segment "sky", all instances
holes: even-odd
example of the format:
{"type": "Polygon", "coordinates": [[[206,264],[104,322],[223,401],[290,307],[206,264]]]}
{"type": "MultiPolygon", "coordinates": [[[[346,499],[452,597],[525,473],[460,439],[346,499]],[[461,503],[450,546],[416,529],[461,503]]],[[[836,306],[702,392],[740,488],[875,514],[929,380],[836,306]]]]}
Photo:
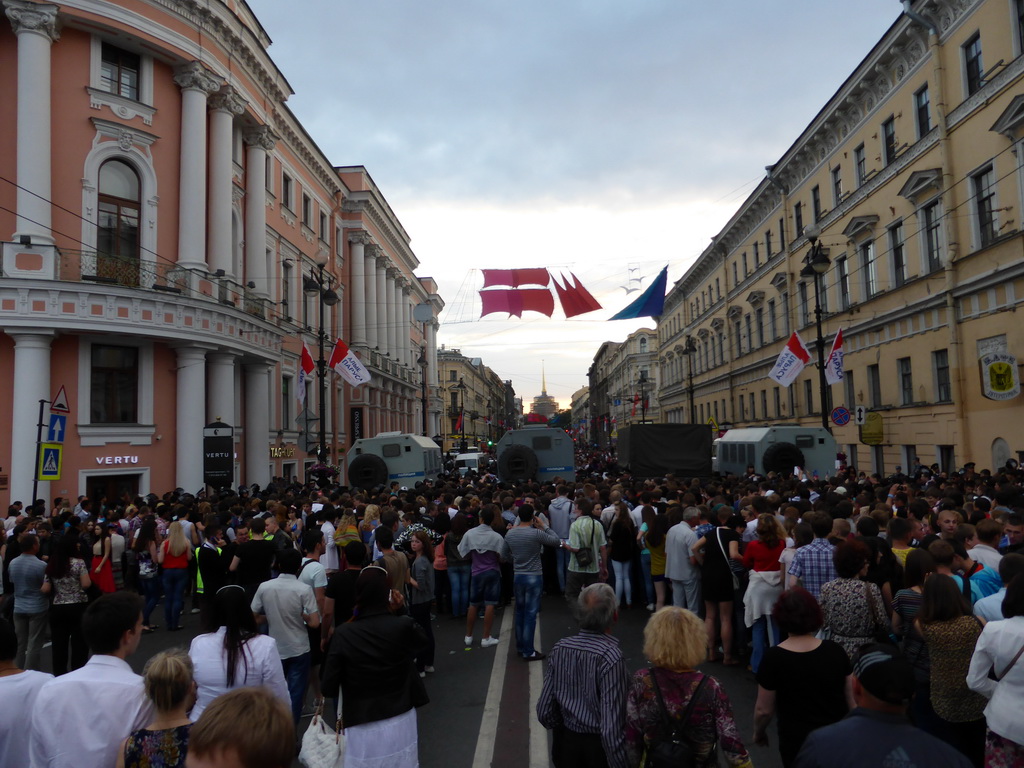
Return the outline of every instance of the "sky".
{"type": "Polygon", "coordinates": [[[548,392],[567,408],[574,391],[587,384],[587,371],[600,345],[655,323],[652,319],[607,321],[639,294],[625,292],[630,277],[643,276],[645,286],[668,264],[670,285],[682,275],[763,177],[901,13],[898,0],[733,0],[729,2],[678,0],[519,0],[513,3],[490,0],[248,0],[273,42],[269,52],[296,92],[287,103],[333,164],[365,166],[409,234],[420,265],[417,275],[434,277],[445,302],[438,342],[479,359],[512,384],[526,404],[540,392],[543,368],[548,392]],[[604,308],[567,321],[557,304],[553,318],[527,312],[521,320],[497,313],[480,318],[481,268],[539,267],[574,273],[604,308]]]}

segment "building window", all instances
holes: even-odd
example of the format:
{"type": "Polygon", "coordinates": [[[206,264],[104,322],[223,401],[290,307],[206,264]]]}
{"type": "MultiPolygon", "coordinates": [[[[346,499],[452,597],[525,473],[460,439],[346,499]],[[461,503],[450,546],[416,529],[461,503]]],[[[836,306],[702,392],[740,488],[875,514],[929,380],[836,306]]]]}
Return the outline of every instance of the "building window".
{"type": "Polygon", "coordinates": [[[754,339],[752,328],[752,318],[750,314],[746,314],[744,319],[746,332],[747,346],[748,351],[753,349],[754,339]]]}
{"type": "Polygon", "coordinates": [[[742,327],[740,322],[736,321],[734,324],[735,346],[736,353],[735,355],[737,358],[742,355],[743,350],[742,343],[742,327]]]}
{"type": "Polygon", "coordinates": [[[741,257],[742,259],[743,271],[743,275],[745,279],[749,275],[749,271],[748,258],[746,252],[743,252],[741,257]]]}
{"type": "Polygon", "coordinates": [[[796,202],[794,205],[794,216],[795,232],[797,237],[802,236],[804,227],[803,218],[803,207],[801,202],[796,202]]]}
{"type": "Polygon", "coordinates": [[[802,282],[797,285],[798,299],[798,303],[802,326],[806,326],[810,321],[810,310],[808,298],[808,288],[806,282],[802,282]]]}
{"type": "Polygon", "coordinates": [[[282,205],[291,210],[293,210],[293,197],[294,183],[292,177],[287,173],[283,173],[282,178],[282,187],[281,191],[282,201],[282,205]]]}
{"type": "Polygon", "coordinates": [[[101,166],[99,178],[97,229],[97,277],[112,278],[117,284],[137,286],[139,281],[140,236],[139,232],[140,210],[140,182],[138,174],[128,163],[116,159],[107,161],[101,166]]]}
{"type": "Polygon", "coordinates": [[[897,359],[898,380],[902,405],[911,405],[914,401],[913,383],[911,362],[911,358],[907,357],[897,359]]]}
{"type": "Polygon", "coordinates": [[[843,197],[841,166],[837,166],[831,169],[831,177],[833,196],[834,207],[839,205],[843,197]]]}
{"type": "Polygon", "coordinates": [[[772,253],[772,234],[770,230],[765,232],[766,255],[766,259],[771,257],[772,253]]]}
{"type": "Polygon", "coordinates": [[[762,348],[765,344],[764,312],[762,308],[758,308],[755,313],[755,323],[757,331],[758,341],[758,346],[762,348]]]}
{"type": "Polygon", "coordinates": [[[863,272],[863,282],[865,299],[870,299],[878,292],[877,267],[874,244],[872,240],[864,243],[860,246],[861,264],[863,272]]]}
{"type": "Polygon", "coordinates": [[[980,247],[986,247],[994,241],[997,235],[997,230],[995,214],[995,191],[993,167],[990,165],[972,177],[972,183],[975,200],[975,210],[977,222],[980,247]]]}
{"type": "Polygon", "coordinates": [[[1024,0],[1015,0],[1016,29],[1017,47],[1017,54],[1024,53],[1024,0]]]}
{"type": "Polygon", "coordinates": [[[767,390],[761,390],[760,395],[761,404],[762,418],[763,419],[767,420],[768,416],[768,411],[767,390]]]}
{"type": "Polygon", "coordinates": [[[819,221],[822,215],[822,211],[820,193],[820,187],[816,185],[811,189],[813,222],[814,220],[815,223],[819,221]]]}
{"type": "Polygon", "coordinates": [[[319,239],[324,242],[328,242],[328,215],[322,211],[319,212],[318,223],[319,223],[318,232],[319,239]]]}
{"type": "Polygon", "coordinates": [[[282,429],[291,428],[292,422],[291,410],[292,406],[292,396],[291,387],[292,377],[283,375],[281,387],[281,418],[280,425],[282,429]]]}
{"type": "Polygon", "coordinates": [[[781,295],[782,301],[783,334],[787,336],[791,333],[790,321],[790,300],[788,292],[781,295]]]}
{"type": "Polygon", "coordinates": [[[854,376],[853,372],[845,369],[843,377],[845,390],[846,407],[851,410],[856,406],[856,391],[854,381],[854,376]]]}
{"type": "Polygon", "coordinates": [[[301,209],[301,217],[303,225],[312,229],[312,201],[310,197],[304,193],[302,196],[301,209]]]}
{"type": "Polygon", "coordinates": [[[939,212],[939,201],[937,200],[921,208],[921,213],[924,242],[925,270],[929,273],[936,271],[942,267],[941,237],[941,218],[939,212]]]}
{"type": "Polygon", "coordinates": [[[749,393],[749,398],[750,420],[756,420],[755,393],[749,393]]]}
{"type": "Polygon", "coordinates": [[[139,352],[138,347],[111,346],[94,344],[91,349],[90,424],[115,424],[137,423],[138,400],[139,352]]]}
{"type": "Polygon", "coordinates": [[[140,56],[107,43],[103,43],[101,55],[101,85],[102,89],[122,97],[138,101],[140,96],[140,79],[141,61],[140,56]]]}
{"type": "Polygon", "coordinates": [[[892,163],[896,158],[896,145],[895,122],[894,117],[890,116],[882,125],[882,157],[885,165],[892,163]]]}
{"type": "Polygon", "coordinates": [[[774,413],[777,418],[781,416],[781,395],[780,388],[776,386],[773,390],[774,409],[774,413]]]}
{"type": "Polygon", "coordinates": [[[905,284],[907,277],[903,230],[902,222],[898,222],[889,228],[888,233],[893,272],[893,279],[895,287],[899,287],[905,284]]]}
{"type": "MultiPolygon", "coordinates": [[[[780,250],[785,250],[786,246],[785,230],[784,225],[784,218],[780,217],[778,221],[779,239],[779,246],[780,250]]],[[[769,251],[771,250],[769,247],[769,251]]]]}
{"type": "Polygon", "coordinates": [[[716,300],[721,300],[720,284],[720,280],[716,276],[715,281],[715,286],[716,300]]]}
{"type": "Polygon", "coordinates": [[[273,177],[273,158],[269,153],[265,156],[264,175],[265,189],[273,196],[273,185],[272,181],[273,177]]]}
{"type": "Polygon", "coordinates": [[[280,302],[282,309],[282,314],[285,320],[291,320],[290,308],[290,301],[292,277],[292,265],[287,263],[282,263],[282,275],[280,292],[280,302]]]}
{"type": "Polygon", "coordinates": [[[930,131],[932,127],[930,113],[930,101],[928,85],[926,84],[914,94],[914,100],[918,138],[920,139],[930,131]]]}
{"type": "Polygon", "coordinates": [[[880,369],[878,364],[868,365],[867,370],[870,400],[868,404],[872,407],[880,407],[882,403],[881,388],[880,369]]]}
{"type": "Polygon", "coordinates": [[[768,316],[770,336],[770,340],[773,341],[778,338],[778,330],[776,314],[776,304],[774,300],[769,300],[767,303],[768,316]]]}
{"type": "Polygon", "coordinates": [[[813,385],[811,379],[806,379],[803,383],[805,407],[807,414],[814,414],[813,385]]]}
{"type": "Polygon", "coordinates": [[[935,379],[935,386],[936,400],[939,402],[950,402],[952,399],[949,364],[948,353],[947,349],[932,351],[933,370],[935,379]]]}
{"type": "Polygon", "coordinates": [[[744,422],[745,418],[745,403],[743,395],[739,394],[737,397],[739,409],[739,420],[744,422]]]}
{"type": "Polygon", "coordinates": [[[734,287],[739,284],[738,270],[738,266],[737,261],[732,262],[733,274],[733,283],[734,287]]]}
{"type": "Polygon", "coordinates": [[[847,258],[844,256],[837,259],[836,265],[837,271],[837,278],[839,297],[839,306],[841,310],[847,310],[850,306],[849,269],[848,267],[847,258]]]}
{"type": "Polygon", "coordinates": [[[971,95],[978,91],[984,84],[983,80],[984,70],[980,37],[980,33],[976,33],[963,47],[964,70],[966,83],[967,95],[971,95]]]}
{"type": "Polygon", "coordinates": [[[759,243],[755,241],[752,245],[753,248],[754,266],[755,271],[760,265],[759,243]]]}
{"type": "Polygon", "coordinates": [[[856,183],[858,187],[864,184],[866,180],[866,167],[865,146],[862,144],[854,149],[854,155],[855,175],[856,183]]]}

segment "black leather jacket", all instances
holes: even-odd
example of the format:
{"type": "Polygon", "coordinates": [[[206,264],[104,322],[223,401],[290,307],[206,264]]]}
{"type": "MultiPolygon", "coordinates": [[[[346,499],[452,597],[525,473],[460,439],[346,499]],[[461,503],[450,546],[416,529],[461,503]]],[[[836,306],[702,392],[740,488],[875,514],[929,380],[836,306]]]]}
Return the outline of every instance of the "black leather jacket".
{"type": "Polygon", "coordinates": [[[424,683],[417,673],[414,661],[415,654],[427,644],[426,631],[409,616],[396,616],[385,611],[360,617],[336,627],[324,663],[322,687],[325,696],[335,697],[341,688],[343,725],[347,727],[387,719],[429,702],[424,683]]]}

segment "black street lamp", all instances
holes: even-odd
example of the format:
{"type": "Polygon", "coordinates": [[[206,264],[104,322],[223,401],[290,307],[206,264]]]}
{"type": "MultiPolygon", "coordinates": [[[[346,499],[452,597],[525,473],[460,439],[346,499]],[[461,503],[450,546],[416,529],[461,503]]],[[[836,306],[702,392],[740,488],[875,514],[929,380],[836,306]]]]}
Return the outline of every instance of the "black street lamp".
{"type": "Polygon", "coordinates": [[[694,368],[694,356],[697,350],[697,346],[692,336],[687,335],[685,339],[685,345],[681,351],[681,354],[686,355],[688,364],[687,368],[688,382],[687,387],[690,416],[690,424],[697,424],[696,413],[696,408],[694,400],[693,370],[694,368]]]}
{"type": "Polygon", "coordinates": [[[799,274],[804,278],[813,279],[814,291],[819,388],[822,427],[830,432],[829,421],[829,391],[825,373],[824,342],[822,330],[822,312],[820,298],[820,279],[828,270],[831,262],[819,240],[820,229],[815,223],[804,228],[804,234],[810,245],[810,249],[805,260],[806,264],[799,274]]]}
{"type": "Polygon", "coordinates": [[[639,374],[638,382],[640,389],[641,413],[641,424],[646,423],[646,394],[645,389],[648,382],[647,371],[642,368],[639,374]]]}
{"type": "Polygon", "coordinates": [[[325,273],[327,259],[318,261],[316,270],[303,280],[303,293],[308,296],[319,296],[318,309],[318,358],[316,362],[319,377],[318,386],[319,407],[320,411],[317,455],[318,463],[326,463],[326,441],[325,432],[326,410],[326,374],[327,362],[325,358],[325,344],[327,333],[325,326],[324,306],[333,306],[338,303],[339,297],[332,287],[334,277],[325,273]]]}
{"type": "Polygon", "coordinates": [[[421,367],[421,397],[422,419],[422,431],[423,437],[427,435],[428,418],[427,409],[427,369],[429,362],[426,353],[426,347],[422,345],[420,355],[416,362],[421,367]]]}
{"type": "Polygon", "coordinates": [[[467,446],[465,436],[466,431],[465,424],[465,404],[464,400],[466,387],[464,383],[464,379],[461,376],[457,385],[451,388],[460,393],[460,416],[459,420],[460,432],[460,439],[459,448],[461,452],[465,452],[467,446]]]}

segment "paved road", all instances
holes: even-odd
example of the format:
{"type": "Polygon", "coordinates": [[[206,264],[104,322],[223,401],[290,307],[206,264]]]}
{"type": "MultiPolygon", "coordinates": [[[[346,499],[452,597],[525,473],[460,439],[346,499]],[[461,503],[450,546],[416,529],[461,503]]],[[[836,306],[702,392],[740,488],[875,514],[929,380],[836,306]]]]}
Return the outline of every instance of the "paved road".
{"type": "MultiPolygon", "coordinates": [[[[420,760],[422,768],[523,768],[547,768],[549,764],[549,736],[532,715],[542,684],[544,662],[526,663],[515,654],[511,607],[497,612],[494,631],[502,640],[498,646],[482,650],[479,646],[483,621],[478,621],[473,648],[464,647],[464,621],[442,616],[433,623],[437,645],[436,672],[426,678],[431,703],[419,709],[420,760]]],[[[750,741],[756,685],[749,671],[709,663],[701,668],[720,680],[729,694],[740,732],[758,768],[775,768],[781,764],[776,749],[755,747],[750,741]]],[[[546,650],[563,637],[577,632],[566,602],[558,597],[544,596],[539,622],[540,648],[546,650]]],[[[161,630],[143,637],[138,653],[128,660],[140,674],[148,658],[160,650],[177,646],[187,648],[198,629],[198,616],[187,613],[183,617],[184,631],[171,633],[161,630]]],[[[649,613],[642,608],[622,612],[614,633],[620,641],[630,672],[646,665],[642,652],[642,632],[649,613]]],[[[162,625],[161,605],[154,613],[154,621],[162,625]]],[[[49,667],[49,647],[44,652],[44,660],[49,667]]]]}

